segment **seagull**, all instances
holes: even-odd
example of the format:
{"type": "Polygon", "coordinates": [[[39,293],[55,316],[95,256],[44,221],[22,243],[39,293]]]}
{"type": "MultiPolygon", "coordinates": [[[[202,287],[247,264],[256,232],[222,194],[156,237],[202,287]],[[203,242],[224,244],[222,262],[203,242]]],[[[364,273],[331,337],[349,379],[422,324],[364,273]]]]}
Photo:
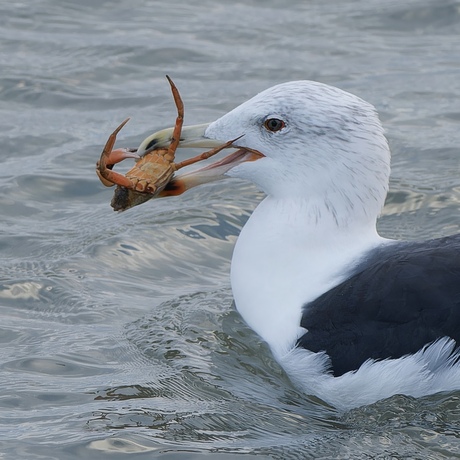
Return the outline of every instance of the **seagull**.
{"type": "MultiPolygon", "coordinates": [[[[233,139],[236,150],[226,157],[203,168],[175,177],[162,196],[179,194],[192,187],[224,177],[231,177],[251,181],[267,194],[242,229],[234,249],[231,266],[231,285],[236,307],[245,321],[269,346],[273,355],[295,386],[308,395],[313,395],[342,411],[369,404],[396,394],[420,397],[444,391],[460,390],[460,354],[456,344],[460,339],[460,235],[422,241],[400,241],[384,238],[377,233],[376,224],[388,193],[390,170],[390,150],[375,108],[358,97],[335,87],[312,81],[292,81],[269,88],[211,123],[184,127],[179,147],[215,147],[233,139]]],[[[171,128],[153,134],[143,141],[136,152],[140,156],[171,143],[171,128]]]]}

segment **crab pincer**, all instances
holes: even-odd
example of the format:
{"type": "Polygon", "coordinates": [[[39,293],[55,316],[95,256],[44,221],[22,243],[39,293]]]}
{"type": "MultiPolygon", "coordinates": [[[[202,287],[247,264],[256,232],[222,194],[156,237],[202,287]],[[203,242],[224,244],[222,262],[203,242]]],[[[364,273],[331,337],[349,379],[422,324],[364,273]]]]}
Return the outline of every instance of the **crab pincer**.
{"type": "Polygon", "coordinates": [[[135,149],[127,149],[127,148],[112,150],[116,140],[117,135],[129,120],[129,117],[119,125],[109,137],[102,152],[100,159],[96,164],[96,172],[100,180],[105,186],[110,187],[116,184],[121,185],[125,182],[128,187],[130,182],[125,181],[126,177],[112,170],[114,165],[128,158],[140,159],[140,158],[137,154],[135,149]]]}

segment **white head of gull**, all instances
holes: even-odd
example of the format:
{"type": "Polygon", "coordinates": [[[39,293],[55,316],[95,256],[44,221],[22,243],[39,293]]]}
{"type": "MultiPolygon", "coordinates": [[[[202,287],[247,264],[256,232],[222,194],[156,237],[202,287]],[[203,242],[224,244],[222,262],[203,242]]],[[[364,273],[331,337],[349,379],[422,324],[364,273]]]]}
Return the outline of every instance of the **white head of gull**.
{"type": "MultiPolygon", "coordinates": [[[[400,267],[434,263],[432,253],[445,246],[443,239],[415,248],[413,243],[399,243],[379,237],[375,225],[387,195],[390,168],[390,150],[374,107],[356,96],[330,86],[310,81],[296,81],[278,85],[262,92],[209,125],[184,127],[180,146],[208,147],[238,138],[234,145],[240,153],[207,167],[177,178],[188,188],[214,179],[223,174],[253,182],[268,195],[255,210],[242,230],[235,247],[231,268],[231,283],[237,309],[250,327],[270,346],[274,356],[297,386],[341,409],[359,406],[399,393],[417,396],[460,387],[460,372],[455,357],[452,333],[426,331],[433,328],[429,320],[420,322],[416,312],[424,308],[417,301],[416,287],[404,284],[412,275],[400,267]],[[426,245],[429,253],[422,261],[412,261],[411,253],[420,253],[426,245]],[[389,283],[395,284],[389,292],[378,294],[389,283]],[[412,289],[414,298],[407,300],[407,289],[412,289]],[[408,340],[412,334],[418,337],[415,341],[408,340]]],[[[163,130],[147,138],[137,150],[140,155],[153,145],[167,145],[172,130],[163,130]]],[[[460,287],[453,293],[457,306],[460,301],[460,287]]],[[[458,239],[453,238],[456,247],[457,261],[460,257],[458,239]]],[[[457,322],[460,336],[460,318],[455,317],[457,322]]]]}

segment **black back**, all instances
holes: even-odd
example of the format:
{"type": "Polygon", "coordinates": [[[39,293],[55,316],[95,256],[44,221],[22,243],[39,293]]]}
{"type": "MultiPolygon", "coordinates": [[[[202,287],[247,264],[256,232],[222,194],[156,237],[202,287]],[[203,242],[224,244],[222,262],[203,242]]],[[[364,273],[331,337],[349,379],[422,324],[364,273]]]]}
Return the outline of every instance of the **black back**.
{"type": "Polygon", "coordinates": [[[301,325],[309,331],[298,340],[298,346],[315,352],[324,351],[330,356],[334,375],[339,376],[351,370],[356,370],[368,359],[398,358],[418,351],[425,345],[447,335],[460,343],[460,234],[430,241],[397,243],[374,250],[355,268],[351,277],[304,307],[301,325]]]}

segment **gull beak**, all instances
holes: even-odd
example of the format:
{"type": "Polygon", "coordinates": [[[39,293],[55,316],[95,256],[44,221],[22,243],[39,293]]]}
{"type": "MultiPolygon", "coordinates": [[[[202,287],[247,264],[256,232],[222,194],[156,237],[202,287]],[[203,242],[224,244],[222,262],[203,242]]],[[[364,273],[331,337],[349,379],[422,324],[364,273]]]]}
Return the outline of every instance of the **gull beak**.
{"type": "MultiPolygon", "coordinates": [[[[190,172],[176,175],[168,184],[162,192],[157,195],[159,197],[180,195],[189,189],[197,186],[203,184],[221,179],[225,177],[225,173],[237,165],[247,161],[255,161],[265,156],[259,152],[251,149],[238,147],[236,140],[232,147],[239,149],[220,160],[200,169],[190,172]]],[[[204,135],[209,124],[200,124],[202,125],[187,126],[183,127],[181,133],[179,148],[200,148],[209,149],[221,146],[227,142],[227,140],[217,140],[208,138],[204,135]]],[[[173,131],[173,128],[167,128],[151,135],[142,142],[137,150],[137,154],[141,157],[154,149],[167,148],[170,144],[173,131]]]]}
{"type": "MultiPolygon", "coordinates": [[[[225,142],[219,142],[205,137],[205,132],[210,123],[191,126],[185,126],[182,128],[179,148],[213,148],[224,143],[225,142]]],[[[143,156],[154,149],[167,148],[171,142],[174,128],[168,128],[157,132],[149,136],[142,142],[137,150],[137,154],[142,157],[143,156]]]]}

